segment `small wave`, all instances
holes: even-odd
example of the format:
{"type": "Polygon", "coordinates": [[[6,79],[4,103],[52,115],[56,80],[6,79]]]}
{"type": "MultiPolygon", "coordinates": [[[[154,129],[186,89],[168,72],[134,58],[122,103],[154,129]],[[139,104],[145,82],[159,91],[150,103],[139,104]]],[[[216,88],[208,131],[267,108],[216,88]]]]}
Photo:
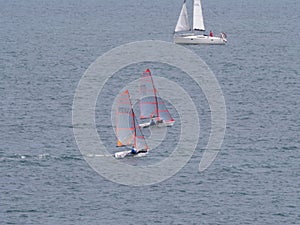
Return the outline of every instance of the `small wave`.
{"type": "Polygon", "coordinates": [[[16,154],[0,156],[0,160],[1,162],[8,161],[18,161],[22,162],[31,161],[36,161],[55,160],[82,160],[83,158],[81,154],[79,155],[52,155],[48,153],[43,153],[35,155],[16,154]]]}

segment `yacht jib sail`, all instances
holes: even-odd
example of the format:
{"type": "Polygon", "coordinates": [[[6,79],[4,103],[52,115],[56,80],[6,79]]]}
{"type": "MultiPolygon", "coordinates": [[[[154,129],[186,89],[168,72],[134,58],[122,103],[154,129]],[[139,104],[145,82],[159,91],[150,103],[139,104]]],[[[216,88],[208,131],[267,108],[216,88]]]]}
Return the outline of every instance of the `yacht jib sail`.
{"type": "MultiPolygon", "coordinates": [[[[151,73],[149,69],[147,69],[142,75],[142,77],[140,83],[140,118],[143,119],[153,119],[155,120],[153,125],[157,122],[161,123],[165,123],[165,125],[173,126],[174,122],[175,122],[165,105],[164,101],[158,96],[158,94],[157,90],[154,85],[153,79],[151,73]]],[[[140,124],[141,127],[147,127],[151,125],[151,121],[146,123],[140,124]]]]}
{"type": "Polygon", "coordinates": [[[189,31],[191,30],[188,17],[187,9],[186,4],[186,0],[184,0],[184,1],[179,17],[175,28],[175,32],[185,31],[189,31]]]}
{"type": "MultiPolygon", "coordinates": [[[[142,151],[147,152],[149,148],[148,147],[144,137],[137,122],[133,109],[128,90],[126,90],[118,96],[117,102],[116,121],[116,126],[117,146],[119,147],[126,146],[130,147],[134,147],[137,152],[142,151]]],[[[125,151],[121,152],[115,153],[115,158],[122,158],[131,153],[131,151],[125,151]]]]}

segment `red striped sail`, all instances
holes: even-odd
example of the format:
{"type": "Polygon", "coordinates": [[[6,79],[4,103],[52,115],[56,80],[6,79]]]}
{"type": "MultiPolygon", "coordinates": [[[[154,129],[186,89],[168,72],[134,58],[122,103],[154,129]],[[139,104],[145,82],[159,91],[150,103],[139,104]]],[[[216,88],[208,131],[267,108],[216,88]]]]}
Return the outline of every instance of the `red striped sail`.
{"type": "Polygon", "coordinates": [[[129,93],[127,89],[125,92],[121,93],[118,97],[117,101],[116,120],[116,127],[117,145],[118,147],[125,146],[134,146],[137,150],[148,149],[144,136],[141,131],[136,120],[136,119],[132,106],[129,93]]]}
{"type": "Polygon", "coordinates": [[[140,117],[141,119],[145,119],[155,117],[157,121],[161,121],[162,120],[166,122],[174,121],[174,120],[171,116],[163,101],[158,95],[157,89],[155,88],[153,80],[151,73],[149,69],[147,69],[142,75],[140,85],[140,91],[139,89],[140,97],[140,117]]]}

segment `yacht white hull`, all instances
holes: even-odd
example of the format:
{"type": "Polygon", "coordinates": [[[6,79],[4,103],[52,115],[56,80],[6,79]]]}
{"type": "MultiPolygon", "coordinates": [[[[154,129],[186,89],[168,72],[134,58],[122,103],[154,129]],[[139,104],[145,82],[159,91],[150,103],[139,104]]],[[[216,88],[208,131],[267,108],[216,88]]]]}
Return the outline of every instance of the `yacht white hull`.
{"type": "Polygon", "coordinates": [[[174,42],[177,44],[202,44],[219,45],[223,45],[227,42],[226,38],[222,37],[214,37],[203,35],[196,35],[190,34],[192,35],[175,35],[174,38],[174,42]]]}

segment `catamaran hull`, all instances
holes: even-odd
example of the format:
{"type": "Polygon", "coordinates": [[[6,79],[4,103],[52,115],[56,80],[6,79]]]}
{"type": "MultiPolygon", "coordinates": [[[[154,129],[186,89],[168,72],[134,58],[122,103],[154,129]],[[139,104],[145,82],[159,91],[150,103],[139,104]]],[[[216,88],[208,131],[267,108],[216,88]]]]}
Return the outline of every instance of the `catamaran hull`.
{"type": "Polygon", "coordinates": [[[213,37],[202,35],[176,35],[178,36],[174,36],[174,42],[177,44],[201,44],[218,45],[222,45],[226,44],[227,40],[225,38],[221,37],[213,37]]]}

